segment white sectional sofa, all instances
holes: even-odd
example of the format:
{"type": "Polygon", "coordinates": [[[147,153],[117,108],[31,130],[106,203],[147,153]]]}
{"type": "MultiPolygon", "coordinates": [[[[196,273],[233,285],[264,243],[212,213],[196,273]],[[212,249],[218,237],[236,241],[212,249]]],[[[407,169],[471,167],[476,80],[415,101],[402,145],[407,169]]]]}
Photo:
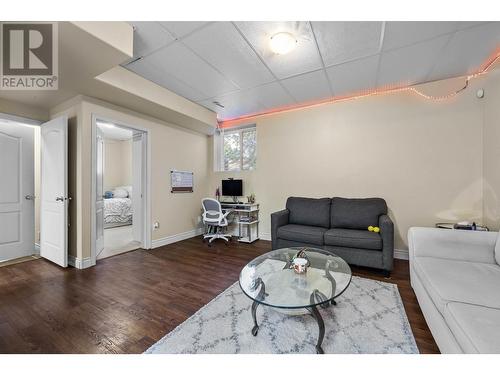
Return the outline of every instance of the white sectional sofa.
{"type": "Polygon", "coordinates": [[[442,353],[500,353],[500,233],[414,227],[410,229],[408,235],[410,258],[410,273],[411,283],[426,321],[439,348],[442,353]]]}

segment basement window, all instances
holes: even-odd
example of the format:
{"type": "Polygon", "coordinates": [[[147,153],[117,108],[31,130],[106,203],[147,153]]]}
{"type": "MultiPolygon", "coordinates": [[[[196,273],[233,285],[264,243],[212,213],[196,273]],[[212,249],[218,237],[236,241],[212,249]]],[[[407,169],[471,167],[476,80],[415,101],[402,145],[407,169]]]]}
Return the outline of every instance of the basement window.
{"type": "Polygon", "coordinates": [[[215,161],[216,171],[231,171],[254,170],[256,165],[256,148],[257,144],[256,133],[256,127],[253,123],[252,125],[244,126],[233,129],[225,130],[224,129],[217,131],[214,137],[214,149],[215,153],[214,157],[215,161]]]}

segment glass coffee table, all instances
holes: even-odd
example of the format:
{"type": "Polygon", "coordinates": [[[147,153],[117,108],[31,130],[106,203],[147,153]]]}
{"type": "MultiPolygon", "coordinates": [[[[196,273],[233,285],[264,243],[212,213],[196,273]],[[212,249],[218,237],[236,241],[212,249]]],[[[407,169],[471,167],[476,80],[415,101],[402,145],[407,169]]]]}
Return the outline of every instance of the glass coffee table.
{"type": "Polygon", "coordinates": [[[293,247],[275,250],[257,257],[244,267],[240,274],[239,283],[242,290],[253,302],[251,310],[254,323],[252,334],[256,336],[259,328],[256,317],[256,311],[259,304],[266,305],[287,312],[295,312],[295,314],[310,313],[315,319],[319,327],[319,333],[315,351],[319,354],[323,354],[322,343],[325,331],[324,321],[317,307],[327,308],[332,305],[336,305],[335,299],[345,291],[351,282],[352,274],[349,265],[341,258],[324,250],[306,247],[293,247]],[[297,273],[294,269],[293,259],[297,257],[306,258],[309,263],[305,273],[297,273]]]}

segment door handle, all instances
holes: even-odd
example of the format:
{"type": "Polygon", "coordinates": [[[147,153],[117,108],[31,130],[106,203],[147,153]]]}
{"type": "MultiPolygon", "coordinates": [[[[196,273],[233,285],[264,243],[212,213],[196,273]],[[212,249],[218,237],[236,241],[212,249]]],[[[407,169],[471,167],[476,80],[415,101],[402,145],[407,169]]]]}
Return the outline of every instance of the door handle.
{"type": "Polygon", "coordinates": [[[28,200],[34,200],[35,198],[35,196],[33,195],[29,195],[29,194],[25,196],[25,199],[28,200]]]}
{"type": "Polygon", "coordinates": [[[63,202],[65,200],[71,201],[72,199],[72,197],[65,198],[63,197],[56,197],[56,199],[54,200],[63,202]]]}

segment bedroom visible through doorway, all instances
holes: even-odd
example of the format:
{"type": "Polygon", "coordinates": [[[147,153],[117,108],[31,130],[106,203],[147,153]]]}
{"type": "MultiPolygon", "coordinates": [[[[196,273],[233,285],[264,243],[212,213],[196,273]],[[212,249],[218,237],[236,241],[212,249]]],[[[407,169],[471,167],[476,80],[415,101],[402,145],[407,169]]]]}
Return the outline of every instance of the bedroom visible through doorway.
{"type": "Polygon", "coordinates": [[[143,242],[143,179],[142,163],[143,159],[142,140],[143,132],[116,124],[97,120],[96,159],[96,202],[97,212],[96,229],[98,244],[96,248],[96,260],[102,259],[135,249],[140,248],[143,242]]]}

